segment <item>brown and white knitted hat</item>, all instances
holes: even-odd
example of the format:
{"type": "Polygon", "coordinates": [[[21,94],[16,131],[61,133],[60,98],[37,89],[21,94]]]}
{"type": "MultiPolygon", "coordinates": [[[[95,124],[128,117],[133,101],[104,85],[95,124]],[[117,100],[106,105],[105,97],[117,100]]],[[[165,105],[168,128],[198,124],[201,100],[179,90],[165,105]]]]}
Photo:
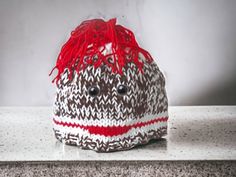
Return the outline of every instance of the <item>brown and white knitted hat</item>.
{"type": "Polygon", "coordinates": [[[137,145],[146,143],[152,139],[158,139],[167,133],[168,107],[168,103],[165,88],[165,80],[163,75],[149,53],[145,50],[139,47],[132,32],[123,26],[116,24],[116,19],[112,19],[106,22],[100,19],[83,21],[71,34],[70,39],[64,44],[58,57],[56,65],[53,70],[57,69],[58,73],[55,79],[57,87],[53,118],[55,137],[65,143],[71,145],[75,145],[85,149],[91,149],[96,151],[105,152],[129,149],[137,145]]]}

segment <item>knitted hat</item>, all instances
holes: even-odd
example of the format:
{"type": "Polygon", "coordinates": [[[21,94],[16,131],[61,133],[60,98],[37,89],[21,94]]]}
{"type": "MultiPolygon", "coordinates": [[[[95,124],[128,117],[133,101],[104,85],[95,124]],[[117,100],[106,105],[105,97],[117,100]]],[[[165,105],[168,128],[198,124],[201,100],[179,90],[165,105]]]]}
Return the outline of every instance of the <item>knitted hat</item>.
{"type": "Polygon", "coordinates": [[[89,149],[106,152],[129,149],[140,144],[145,144],[152,139],[158,139],[167,133],[168,107],[168,103],[165,88],[165,80],[163,75],[149,53],[140,47],[136,41],[133,33],[128,29],[120,25],[116,25],[116,19],[112,19],[106,22],[101,19],[95,19],[82,22],[72,33],[68,41],[64,44],[58,57],[56,65],[53,70],[57,69],[58,73],[53,82],[56,81],[57,89],[53,116],[54,130],[56,138],[66,144],[79,146],[84,149],[89,149]]]}

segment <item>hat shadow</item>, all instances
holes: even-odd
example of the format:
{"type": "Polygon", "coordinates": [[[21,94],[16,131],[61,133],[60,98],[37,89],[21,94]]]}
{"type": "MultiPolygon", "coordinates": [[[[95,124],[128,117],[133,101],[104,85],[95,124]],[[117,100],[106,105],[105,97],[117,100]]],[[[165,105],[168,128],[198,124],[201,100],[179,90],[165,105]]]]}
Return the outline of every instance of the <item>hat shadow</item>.
{"type": "Polygon", "coordinates": [[[142,144],[138,145],[131,149],[138,149],[136,150],[147,149],[151,150],[154,149],[163,150],[167,150],[167,140],[164,138],[160,138],[158,139],[154,139],[150,140],[147,144],[142,144]]]}

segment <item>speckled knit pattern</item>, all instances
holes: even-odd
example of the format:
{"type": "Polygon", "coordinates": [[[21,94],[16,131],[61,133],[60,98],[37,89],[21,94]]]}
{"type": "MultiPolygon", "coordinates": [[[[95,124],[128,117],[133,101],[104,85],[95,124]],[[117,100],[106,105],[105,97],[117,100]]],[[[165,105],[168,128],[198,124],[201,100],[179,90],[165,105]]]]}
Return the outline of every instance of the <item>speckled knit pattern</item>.
{"type": "Polygon", "coordinates": [[[95,141],[88,136],[81,136],[81,138],[78,134],[76,135],[70,133],[66,134],[66,137],[62,137],[64,136],[57,130],[53,130],[55,131],[55,135],[57,139],[63,142],[65,142],[65,144],[78,146],[82,148],[83,149],[91,149],[102,152],[105,151],[111,151],[124,150],[129,149],[140,144],[144,144],[148,143],[150,139],[159,139],[163,136],[167,134],[167,130],[165,126],[156,130],[151,130],[145,133],[146,134],[138,133],[137,134],[137,135],[129,137],[125,137],[118,140],[102,141],[98,139],[95,141]]]}
{"type": "Polygon", "coordinates": [[[112,73],[110,68],[105,65],[95,69],[93,66],[89,66],[84,70],[80,71],[78,75],[75,71],[72,81],[68,79],[68,71],[66,69],[59,82],[54,107],[54,129],[56,137],[61,141],[67,144],[77,145],[85,149],[92,149],[98,151],[111,151],[129,149],[139,144],[145,144],[151,139],[158,139],[166,134],[168,114],[167,112],[168,104],[165,89],[165,80],[155,62],[147,63],[145,59],[141,57],[140,58],[144,63],[142,74],[134,63],[129,63],[125,66],[123,75],[112,73]],[[128,128],[122,133],[114,133],[114,136],[107,136],[105,130],[97,134],[92,134],[86,126],[109,127],[124,127],[128,128]],[[99,95],[95,97],[88,95],[88,88],[95,85],[100,89],[99,95]],[[117,85],[126,85],[128,89],[126,96],[117,94],[117,85]],[[64,126],[57,122],[68,124],[73,124],[73,126],[64,126]],[[74,125],[78,125],[76,128],[74,125]]]}

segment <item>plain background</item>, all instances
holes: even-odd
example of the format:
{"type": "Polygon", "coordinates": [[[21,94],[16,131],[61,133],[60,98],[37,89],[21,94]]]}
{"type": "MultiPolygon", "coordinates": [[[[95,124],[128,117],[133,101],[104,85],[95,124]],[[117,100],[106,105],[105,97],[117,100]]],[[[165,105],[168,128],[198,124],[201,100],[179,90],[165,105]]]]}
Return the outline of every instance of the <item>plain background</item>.
{"type": "Polygon", "coordinates": [[[134,1],[122,0],[86,0],[88,1],[74,0],[67,1],[61,0],[0,0],[0,106],[47,106],[53,103],[55,91],[55,85],[51,84],[52,77],[48,77],[48,74],[55,64],[57,56],[63,43],[68,39],[71,31],[85,19],[96,18],[101,18],[108,19],[114,17],[118,17],[118,22],[134,31],[140,45],[151,53],[166,77],[167,83],[167,89],[170,105],[221,105],[236,104],[236,79],[235,75],[236,71],[236,0],[138,0],[134,1]]]}

